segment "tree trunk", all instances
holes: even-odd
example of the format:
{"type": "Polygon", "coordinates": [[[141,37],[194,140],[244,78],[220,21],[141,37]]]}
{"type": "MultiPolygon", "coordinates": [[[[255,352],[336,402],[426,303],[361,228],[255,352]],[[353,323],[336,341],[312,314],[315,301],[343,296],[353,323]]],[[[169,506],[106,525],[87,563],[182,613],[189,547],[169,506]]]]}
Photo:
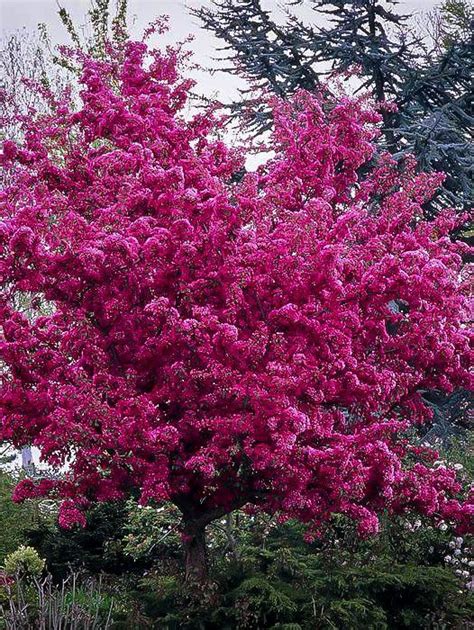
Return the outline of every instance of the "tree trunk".
{"type": "Polygon", "coordinates": [[[185,579],[186,583],[193,582],[205,583],[208,579],[208,559],[205,532],[205,526],[195,524],[191,522],[186,524],[184,529],[185,539],[184,545],[185,551],[185,579]]]}
{"type": "Polygon", "coordinates": [[[241,508],[250,500],[248,495],[243,498],[241,497],[229,506],[222,506],[213,508],[207,511],[197,511],[191,502],[184,497],[176,497],[174,501],[175,504],[181,512],[183,517],[182,524],[182,531],[184,535],[185,569],[185,581],[189,583],[193,581],[204,583],[209,581],[208,558],[206,539],[206,526],[215,520],[229,514],[234,510],[241,508]]]}

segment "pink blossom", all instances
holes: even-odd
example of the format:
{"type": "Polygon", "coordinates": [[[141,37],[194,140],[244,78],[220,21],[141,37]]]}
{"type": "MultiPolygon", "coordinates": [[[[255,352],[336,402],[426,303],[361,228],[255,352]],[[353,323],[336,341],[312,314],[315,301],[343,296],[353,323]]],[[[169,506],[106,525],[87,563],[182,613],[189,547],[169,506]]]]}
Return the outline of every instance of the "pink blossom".
{"type": "Polygon", "coordinates": [[[68,501],[64,501],[60,507],[58,519],[59,524],[61,528],[68,529],[72,529],[76,524],[83,528],[86,524],[86,520],[83,512],[77,508],[74,504],[68,501]]]}
{"type": "Polygon", "coordinates": [[[52,100],[53,112],[22,121],[23,140],[20,147],[4,141],[2,161],[9,175],[0,199],[1,361],[5,368],[0,393],[0,437],[20,446],[33,443],[54,467],[69,463],[65,477],[46,485],[23,480],[15,490],[15,501],[47,494],[64,498],[58,521],[65,527],[84,524],[83,508],[91,501],[116,500],[136,488],[143,502],[169,500],[199,515],[246,506],[307,522],[310,538],[336,513],[355,519],[362,534],[377,532],[379,511],[418,512],[458,523],[464,530],[472,526],[472,497],[461,500],[455,471],[433,467],[430,449],[412,449],[402,436],[408,427],[431,417],[419,392],[433,387],[445,391],[468,386],[472,335],[465,325],[470,313],[462,258],[468,246],[449,240],[456,220],[451,212],[431,222],[424,221],[422,205],[434,192],[442,176],[420,174],[411,159],[399,170],[389,155],[374,160],[379,115],[366,100],[300,92],[290,101],[274,100],[273,159],[239,181],[245,155],[217,138],[220,122],[215,111],[191,118],[184,113],[190,82],[181,75],[178,51],[150,51],[144,43],[130,42],[102,61],[75,53],[81,67],[81,105],[75,111],[68,98],[52,100]],[[20,300],[34,299],[36,317],[24,314],[20,300]]]}

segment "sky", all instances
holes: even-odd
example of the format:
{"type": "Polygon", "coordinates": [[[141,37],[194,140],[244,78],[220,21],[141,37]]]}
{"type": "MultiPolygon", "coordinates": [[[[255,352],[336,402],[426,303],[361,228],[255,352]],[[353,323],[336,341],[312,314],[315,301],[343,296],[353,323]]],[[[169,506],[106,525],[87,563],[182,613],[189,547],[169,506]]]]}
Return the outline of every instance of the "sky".
{"type": "MultiPolygon", "coordinates": [[[[166,44],[184,39],[191,33],[195,39],[191,45],[194,53],[194,61],[205,69],[216,67],[215,55],[220,42],[200,26],[199,21],[190,14],[188,7],[196,8],[211,5],[211,0],[129,0],[129,13],[133,18],[132,35],[140,36],[148,24],[159,15],[170,15],[170,32],[163,38],[166,44]]],[[[57,15],[58,7],[58,0],[0,0],[0,36],[3,40],[8,34],[23,28],[33,32],[39,23],[46,23],[53,43],[64,43],[68,41],[66,33],[57,15]]],[[[225,101],[237,97],[239,84],[236,78],[225,73],[212,74],[207,70],[193,73],[198,83],[199,91],[209,97],[218,97],[225,101]]],[[[85,14],[89,5],[89,0],[60,0],[60,4],[67,9],[76,24],[83,24],[85,14]]],[[[400,0],[400,12],[408,12],[417,11],[421,13],[431,10],[441,0],[400,0]]],[[[295,10],[301,17],[306,18],[313,16],[310,0],[302,0],[301,6],[295,10]]],[[[278,13],[281,0],[262,0],[264,7],[278,13]]]]}

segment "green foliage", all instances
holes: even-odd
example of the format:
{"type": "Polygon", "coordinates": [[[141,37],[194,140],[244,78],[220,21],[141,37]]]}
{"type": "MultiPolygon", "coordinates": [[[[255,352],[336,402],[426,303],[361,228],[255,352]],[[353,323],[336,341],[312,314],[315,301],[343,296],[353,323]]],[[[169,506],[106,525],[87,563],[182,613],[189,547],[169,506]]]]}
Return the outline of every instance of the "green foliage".
{"type": "Polygon", "coordinates": [[[55,515],[48,519],[44,519],[26,532],[28,540],[47,560],[48,569],[56,579],[64,579],[69,573],[71,569],[76,570],[84,569],[93,574],[104,572],[115,574],[123,572],[130,563],[124,556],[122,543],[123,529],[127,513],[124,502],[95,505],[87,514],[87,525],[84,529],[64,530],[57,525],[55,515]]]}
{"type": "MultiPolygon", "coordinates": [[[[44,557],[55,581],[50,583],[51,593],[46,595],[53,607],[60,598],[66,608],[73,603],[84,619],[91,619],[97,612],[103,624],[112,606],[112,629],[145,628],[204,630],[248,629],[300,630],[352,628],[396,629],[463,628],[474,613],[473,595],[465,587],[466,579],[456,573],[465,568],[461,561],[469,552],[472,542],[466,539],[459,547],[452,532],[416,518],[385,518],[379,536],[365,540],[357,538],[353,525],[342,517],[336,518],[322,538],[310,544],[303,541],[304,526],[295,522],[280,524],[269,515],[254,516],[239,512],[210,524],[207,534],[211,567],[211,583],[200,588],[186,586],[182,578],[182,551],[179,542],[178,515],[173,507],[142,508],[132,498],[125,503],[99,504],[89,511],[86,530],[61,531],[56,525],[54,511],[46,512],[33,503],[12,508],[38,512],[23,532],[23,540],[36,548],[40,559],[44,557]],[[81,578],[73,588],[70,568],[87,570],[91,583],[81,578]],[[64,596],[59,595],[63,578],[67,584],[64,596]],[[103,572],[107,573],[99,589],[97,585],[103,572]],[[453,554],[458,549],[463,549],[458,557],[453,554]]],[[[467,484],[472,477],[472,455],[468,442],[454,442],[450,450],[440,455],[440,465],[446,460],[460,464],[467,484]]],[[[39,614],[36,605],[38,584],[23,595],[29,599],[30,617],[39,614]]],[[[4,504],[12,500],[4,496],[4,504]]]]}
{"type": "Polygon", "coordinates": [[[180,551],[181,541],[178,529],[180,522],[180,514],[175,506],[168,504],[155,508],[151,506],[140,506],[132,499],[127,502],[127,518],[124,524],[124,552],[135,560],[144,560],[154,557],[161,552],[162,544],[166,544],[168,554],[172,548],[177,555],[180,551]]]}
{"type": "Polygon", "coordinates": [[[459,38],[464,39],[469,38],[472,32],[472,25],[474,18],[474,7],[472,3],[467,0],[444,0],[438,8],[440,19],[439,35],[445,49],[449,49],[459,38]]]}
{"type": "MultiPolygon", "coordinates": [[[[60,6],[58,13],[60,19],[70,38],[73,45],[86,51],[88,55],[103,59],[107,41],[118,43],[124,42],[128,35],[127,26],[128,0],[118,0],[111,14],[111,0],[91,0],[86,16],[86,36],[81,38],[73,21],[67,10],[60,6]]],[[[55,57],[56,62],[66,68],[73,70],[69,63],[60,55],[55,57]]]]}
{"type": "Polygon", "coordinates": [[[442,455],[448,464],[458,468],[458,474],[464,482],[465,487],[469,486],[474,478],[474,433],[470,432],[464,439],[456,439],[452,441],[449,448],[443,450],[442,455]]]}
{"type": "Polygon", "coordinates": [[[34,506],[28,505],[19,505],[12,502],[11,496],[16,480],[8,473],[0,469],[0,564],[2,564],[6,556],[27,541],[26,531],[35,520],[35,510],[34,506]]]}
{"type": "Polygon", "coordinates": [[[75,607],[104,621],[111,615],[115,607],[115,601],[112,594],[103,589],[100,580],[93,581],[88,580],[74,584],[74,580],[65,583],[70,587],[65,591],[64,602],[64,610],[71,609],[75,607]]]}
{"type": "Polygon", "coordinates": [[[4,568],[7,575],[19,575],[37,576],[41,574],[45,567],[45,560],[39,556],[38,552],[32,547],[22,545],[15,551],[6,556],[4,563],[4,568]]]}
{"type": "Polygon", "coordinates": [[[272,521],[239,514],[239,530],[235,532],[238,558],[230,552],[219,528],[211,526],[209,534],[213,564],[212,581],[207,587],[189,589],[183,584],[178,571],[173,575],[171,565],[163,572],[163,557],[157,568],[128,588],[133,599],[140,604],[143,615],[160,628],[172,630],[177,629],[292,628],[308,629],[321,628],[372,628],[377,629],[459,627],[474,614],[473,597],[442,559],[452,534],[426,524],[398,519],[387,519],[382,532],[378,537],[368,540],[357,539],[352,525],[342,517],[335,521],[323,540],[308,544],[303,541],[301,524],[290,522],[280,526],[272,521]]]}
{"type": "Polygon", "coordinates": [[[72,41],[75,46],[80,47],[81,45],[80,39],[73,21],[70,15],[64,7],[59,7],[58,14],[62,22],[72,41]]]}

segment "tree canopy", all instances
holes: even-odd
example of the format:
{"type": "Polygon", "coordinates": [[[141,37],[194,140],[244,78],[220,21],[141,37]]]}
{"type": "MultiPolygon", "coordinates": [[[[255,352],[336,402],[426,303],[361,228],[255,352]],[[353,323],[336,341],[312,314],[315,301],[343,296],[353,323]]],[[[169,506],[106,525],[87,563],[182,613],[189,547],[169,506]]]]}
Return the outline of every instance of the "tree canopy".
{"type": "Polygon", "coordinates": [[[466,327],[468,305],[462,259],[466,246],[448,239],[458,220],[448,211],[426,222],[422,208],[444,179],[440,174],[417,174],[414,160],[397,163],[388,153],[375,156],[375,142],[381,118],[367,98],[299,90],[291,100],[272,99],[274,158],[236,183],[233,175],[241,169],[246,151],[229,147],[217,137],[221,122],[215,110],[186,117],[183,111],[192,82],[181,75],[181,49],[152,50],[142,41],[107,46],[107,58],[95,58],[80,50],[68,53],[81,68],[80,107],[43,89],[52,111],[20,118],[23,141],[4,141],[1,161],[9,180],[1,195],[1,358],[4,365],[0,394],[0,437],[18,446],[33,443],[50,465],[67,467],[63,478],[21,481],[14,494],[17,500],[46,495],[62,498],[59,521],[65,528],[84,523],[83,511],[91,501],[116,500],[135,490],[143,503],[170,501],[182,511],[190,571],[200,572],[204,564],[204,526],[238,507],[273,512],[307,523],[309,536],[317,534],[334,513],[355,519],[361,533],[375,533],[380,510],[402,513],[413,510],[466,527],[473,513],[473,502],[460,500],[455,470],[430,466],[434,456],[427,448],[410,446],[403,436],[407,429],[430,415],[419,391],[467,386],[471,334],[466,327]],[[31,300],[30,317],[23,314],[18,298],[31,300]],[[48,315],[33,310],[45,300],[51,307],[48,315]]]}

